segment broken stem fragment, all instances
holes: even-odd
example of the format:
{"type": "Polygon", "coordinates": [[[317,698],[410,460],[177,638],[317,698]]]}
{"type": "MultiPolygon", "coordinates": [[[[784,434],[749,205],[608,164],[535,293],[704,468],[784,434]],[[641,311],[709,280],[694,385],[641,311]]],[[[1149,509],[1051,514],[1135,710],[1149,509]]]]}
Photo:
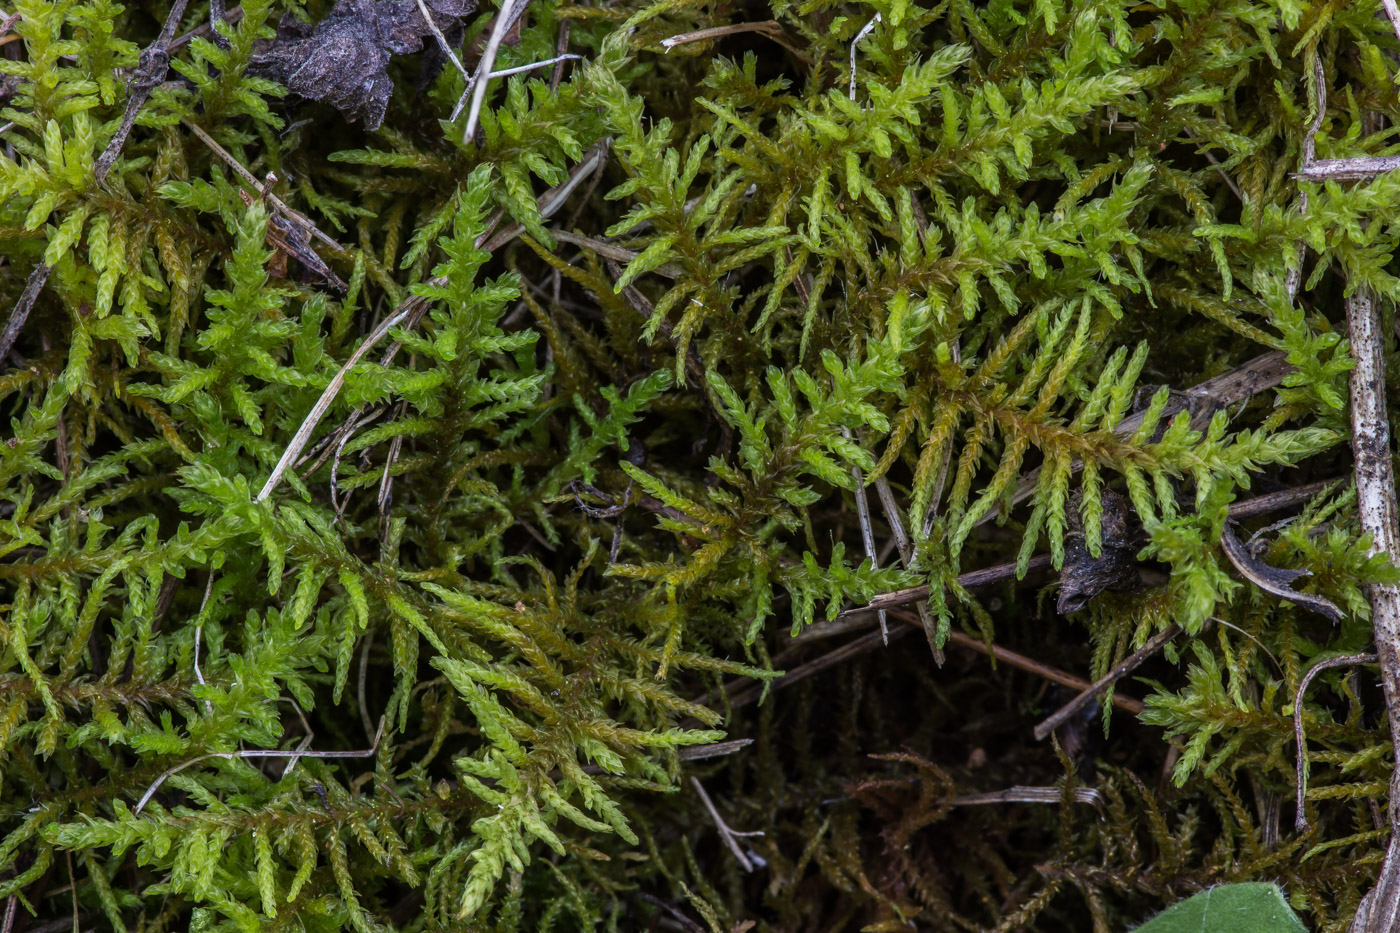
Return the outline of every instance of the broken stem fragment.
{"type": "Polygon", "coordinates": [[[134,125],[135,120],[153,89],[163,83],[169,68],[169,48],[189,0],[175,0],[158,37],[140,54],[139,63],[128,84],[129,95],[126,109],[120,126],[97,161],[94,170],[95,185],[101,185],[118,157],[134,125]]]}

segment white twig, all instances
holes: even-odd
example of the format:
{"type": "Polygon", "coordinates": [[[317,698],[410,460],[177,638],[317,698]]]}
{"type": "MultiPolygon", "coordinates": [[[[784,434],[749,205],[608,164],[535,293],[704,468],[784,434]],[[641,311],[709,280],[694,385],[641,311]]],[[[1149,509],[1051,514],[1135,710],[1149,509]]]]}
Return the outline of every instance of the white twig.
{"type": "Polygon", "coordinates": [[[860,31],[851,42],[849,55],[850,61],[850,74],[849,99],[853,101],[856,99],[856,54],[857,46],[873,31],[874,27],[882,21],[881,13],[877,13],[860,31]]]}
{"type": "MultiPolygon", "coordinates": [[[[1002,791],[962,795],[950,798],[947,802],[949,806],[985,805],[1003,803],[1038,803],[1053,804],[1063,801],[1064,792],[1062,788],[1051,786],[1015,786],[1002,791]]],[[[1098,790],[1091,788],[1076,788],[1072,791],[1074,802],[1098,805],[1102,800],[1102,796],[1098,790]]]]}
{"type": "MultiPolygon", "coordinates": [[[[495,23],[473,78],[469,82],[462,99],[471,92],[471,103],[464,129],[463,142],[468,143],[474,137],[485,94],[490,82],[491,73],[497,54],[506,34],[523,13],[530,0],[505,0],[498,12],[495,23]]],[[[463,104],[460,100],[451,119],[455,119],[463,104]]]]}
{"type": "Polygon", "coordinates": [[[537,69],[551,66],[568,60],[582,60],[584,56],[574,53],[559,55],[549,59],[522,65],[499,71],[492,72],[489,77],[493,79],[507,77],[537,69]]]}
{"type": "Polygon", "coordinates": [[[706,809],[716,825],[722,840],[734,855],[742,868],[747,872],[751,872],[755,869],[752,862],[739,847],[735,837],[765,836],[764,832],[760,831],[741,832],[731,829],[719,814],[711,799],[697,778],[691,777],[692,782],[697,790],[706,809]]]}
{"type": "Polygon", "coordinates": [[[346,248],[320,230],[308,217],[284,203],[235,158],[205,131],[197,125],[181,117],[181,122],[199,138],[213,152],[217,155],[256,190],[260,196],[275,206],[282,215],[342,254],[350,253],[346,248]]]}
{"type": "Polygon", "coordinates": [[[444,35],[433,19],[430,11],[426,5],[425,0],[417,0],[418,7],[430,31],[436,40],[440,48],[463,77],[470,80],[470,76],[448,43],[444,35]]]}
{"type": "MultiPolygon", "coordinates": [[[[1371,537],[1370,553],[1388,555],[1392,561],[1400,552],[1400,533],[1385,392],[1387,386],[1382,316],[1369,289],[1359,285],[1346,304],[1351,349],[1356,365],[1350,376],[1352,442],[1360,528],[1371,537]]],[[[1392,744],[1400,750],[1400,585],[1375,584],[1365,588],[1372,610],[1373,637],[1379,662],[1392,744]]],[[[1400,926],[1400,833],[1393,832],[1376,886],[1364,898],[1353,921],[1353,931],[1393,930],[1400,926]]],[[[1400,825],[1400,767],[1394,767],[1391,776],[1388,821],[1392,829],[1400,825]]]]}
{"type": "Polygon", "coordinates": [[[1395,0],[1382,0],[1382,5],[1387,16],[1398,39],[1400,39],[1400,7],[1397,7],[1395,0]]]}
{"type": "Polygon", "coordinates": [[[220,752],[210,753],[190,759],[163,772],[147,789],[134,808],[134,813],[139,814],[152,796],[167,779],[182,770],[197,763],[215,758],[230,759],[271,758],[366,758],[375,756],[383,732],[385,721],[381,716],[380,724],[371,748],[361,751],[331,751],[265,750],[258,749],[233,752],[220,752]]]}

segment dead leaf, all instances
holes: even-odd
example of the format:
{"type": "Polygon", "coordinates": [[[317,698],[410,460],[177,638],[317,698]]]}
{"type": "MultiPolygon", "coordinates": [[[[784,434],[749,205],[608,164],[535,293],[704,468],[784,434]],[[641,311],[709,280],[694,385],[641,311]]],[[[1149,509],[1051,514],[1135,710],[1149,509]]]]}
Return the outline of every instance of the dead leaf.
{"type": "MultiPolygon", "coordinates": [[[[327,17],[314,27],[291,18],[284,18],[274,39],[260,42],[247,72],[279,82],[295,95],[332,104],[351,122],[363,119],[367,130],[380,127],[394,86],[387,69],[392,56],[421,51],[431,31],[416,0],[339,0],[327,17]]],[[[478,0],[425,0],[436,25],[447,35],[461,38],[461,20],[476,9],[478,0]]]]}
{"type": "Polygon", "coordinates": [[[1291,583],[1310,573],[1305,570],[1277,568],[1258,560],[1241,544],[1228,523],[1222,532],[1221,539],[1222,548],[1234,567],[1245,579],[1267,592],[1295,603],[1327,617],[1334,623],[1341,621],[1343,614],[1335,604],[1320,596],[1299,592],[1291,588],[1291,583]]]}

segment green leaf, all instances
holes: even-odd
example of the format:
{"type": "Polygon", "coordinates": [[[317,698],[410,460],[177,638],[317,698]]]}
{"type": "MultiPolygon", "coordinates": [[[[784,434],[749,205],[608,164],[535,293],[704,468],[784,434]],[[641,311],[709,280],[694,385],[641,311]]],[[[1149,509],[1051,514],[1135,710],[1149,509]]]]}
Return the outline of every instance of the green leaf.
{"type": "Polygon", "coordinates": [[[1137,933],[1306,933],[1307,929],[1288,904],[1281,889],[1274,883],[1239,883],[1219,885],[1176,904],[1137,928],[1137,933]]]}

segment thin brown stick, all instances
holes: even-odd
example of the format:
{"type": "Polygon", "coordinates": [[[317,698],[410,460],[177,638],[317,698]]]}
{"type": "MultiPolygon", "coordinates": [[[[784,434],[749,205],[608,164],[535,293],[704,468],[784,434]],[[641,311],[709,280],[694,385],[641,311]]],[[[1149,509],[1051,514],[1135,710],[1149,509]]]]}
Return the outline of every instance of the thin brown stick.
{"type": "Polygon", "coordinates": [[[561,83],[565,65],[571,35],[572,19],[564,19],[560,26],[556,47],[556,63],[549,83],[550,91],[557,91],[561,83]]]}
{"type": "MultiPolygon", "coordinates": [[[[949,633],[948,643],[989,656],[999,662],[1073,689],[1084,690],[1093,687],[1088,681],[1000,646],[988,646],[980,640],[958,630],[949,633]]],[[[861,637],[798,667],[771,681],[769,685],[772,690],[783,689],[851,659],[878,649],[884,644],[881,633],[874,632],[861,637]]],[[[893,643],[921,627],[916,615],[900,610],[892,610],[889,615],[905,625],[890,632],[889,642],[893,643]]],[[[734,708],[745,706],[759,699],[763,691],[763,685],[751,685],[730,696],[729,707],[734,708]]],[[[1113,705],[1135,716],[1143,711],[1142,701],[1114,694],[1113,705]]],[[[739,682],[734,682],[729,689],[737,687],[739,682]]]]}
{"type": "Polygon", "coordinates": [[[1314,664],[1301,679],[1294,695],[1293,714],[1296,751],[1296,798],[1295,831],[1301,834],[1307,831],[1309,826],[1305,811],[1305,797],[1308,774],[1303,706],[1305,693],[1315,676],[1327,669],[1343,666],[1376,662],[1377,656],[1373,653],[1361,653],[1330,658],[1314,664]]]}
{"type": "MultiPolygon", "coordinates": [[[[213,26],[216,19],[212,5],[210,21],[204,23],[172,41],[169,47],[169,51],[173,52],[189,44],[196,38],[207,37],[215,33],[213,26]]],[[[243,11],[240,4],[227,10],[222,17],[223,22],[232,25],[238,23],[243,17],[243,11]]]]}
{"type": "Polygon", "coordinates": [[[685,44],[721,38],[726,36],[744,33],[757,33],[772,40],[786,49],[803,62],[811,62],[811,57],[801,50],[790,35],[774,20],[767,21],[738,23],[702,29],[669,37],[660,41],[660,45],[668,52],[675,48],[685,44]]]}
{"type": "MultiPolygon", "coordinates": [[[[1369,290],[1360,286],[1347,301],[1347,315],[1352,354],[1357,363],[1350,376],[1352,439],[1360,526],[1371,538],[1371,554],[1400,555],[1400,533],[1385,394],[1386,378],[1382,316],[1369,290]]],[[[1393,745],[1400,750],[1400,585],[1378,584],[1365,588],[1372,608],[1373,632],[1393,745]]],[[[1388,818],[1393,832],[1377,885],[1363,900],[1351,927],[1355,930],[1391,930],[1400,928],[1400,830],[1400,767],[1392,769],[1388,818]]]]}
{"type": "Polygon", "coordinates": [[[189,0],[175,0],[158,36],[140,55],[138,65],[128,83],[129,97],[120,127],[94,165],[94,180],[96,185],[101,185],[121,152],[137,117],[153,89],[163,82],[168,72],[170,59],[169,48],[189,0]]]}
{"type": "Polygon", "coordinates": [[[1153,637],[1141,648],[1117,664],[1107,673],[1034,728],[1034,735],[1037,741],[1043,740],[1066,721],[1105,690],[1142,664],[1181,632],[1180,626],[1174,624],[1153,637]]]}
{"type": "MultiPolygon", "coordinates": [[[[606,258],[621,262],[629,262],[637,257],[639,253],[602,240],[559,230],[550,230],[551,234],[556,240],[588,249],[606,258]]],[[[674,262],[667,262],[650,272],[666,278],[675,279],[682,275],[682,270],[674,262]]]]}
{"type": "Polygon", "coordinates": [[[1239,521],[1287,509],[1306,502],[1346,481],[1344,477],[1338,477],[1264,495],[1234,503],[1230,506],[1229,515],[1231,520],[1239,521]]]}

